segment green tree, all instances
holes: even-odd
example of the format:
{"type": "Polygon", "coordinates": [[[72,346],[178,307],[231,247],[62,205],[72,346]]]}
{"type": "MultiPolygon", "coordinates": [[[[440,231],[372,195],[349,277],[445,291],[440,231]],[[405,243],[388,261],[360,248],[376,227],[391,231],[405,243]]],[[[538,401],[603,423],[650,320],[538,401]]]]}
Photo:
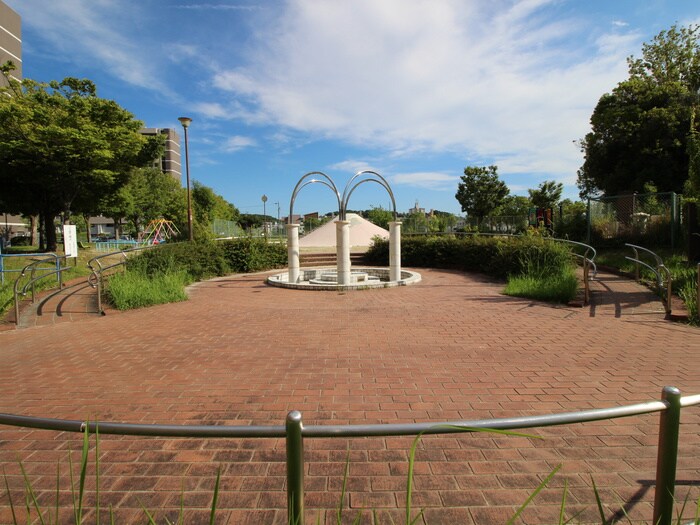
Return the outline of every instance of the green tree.
{"type": "Polygon", "coordinates": [[[563,190],[563,184],[555,181],[544,181],[539,185],[537,189],[528,189],[529,196],[533,206],[539,208],[555,208],[560,201],[563,190]]]}
{"type": "Polygon", "coordinates": [[[502,204],[493,212],[494,215],[512,217],[527,217],[529,213],[529,209],[532,207],[532,203],[528,197],[512,195],[507,195],[503,200],[502,204]]]}
{"type": "Polygon", "coordinates": [[[457,223],[457,218],[454,214],[437,210],[433,210],[428,219],[428,229],[432,232],[447,232],[452,230],[457,223]]]}
{"type": "Polygon", "coordinates": [[[137,168],[131,170],[127,184],[104,198],[100,206],[100,213],[110,217],[118,224],[118,220],[125,219],[129,221],[131,228],[136,235],[144,229],[150,221],[163,218],[175,222],[182,232],[186,222],[186,194],[179,182],[170,175],[155,167],[137,168]]]}
{"type": "Polygon", "coordinates": [[[482,167],[469,166],[465,168],[455,196],[461,206],[463,212],[476,216],[479,222],[503,203],[504,199],[509,193],[507,185],[499,179],[496,166],[482,167]]]}
{"type": "Polygon", "coordinates": [[[127,182],[129,169],[133,166],[144,164],[147,141],[138,131],[143,125],[115,102],[97,97],[95,85],[91,81],[70,78],[45,84],[26,79],[19,83],[9,78],[10,69],[7,64],[1,69],[11,87],[0,89],[0,185],[3,189],[2,205],[7,211],[28,214],[40,214],[45,236],[45,249],[56,250],[56,233],[53,224],[54,218],[62,212],[66,218],[73,212],[82,213],[81,208],[100,200],[103,196],[112,193],[127,182]]]}
{"type": "Polygon", "coordinates": [[[382,207],[376,207],[372,206],[371,209],[366,212],[367,218],[370,222],[380,227],[389,230],[389,222],[394,220],[393,212],[387,210],[382,207]]]}
{"type": "Polygon", "coordinates": [[[601,97],[591,118],[592,131],[579,142],[584,155],[584,165],[579,169],[577,182],[582,197],[601,192],[611,195],[635,191],[642,192],[645,183],[652,183],[662,191],[682,191],[693,165],[688,159],[694,155],[693,138],[697,132],[697,123],[694,117],[696,110],[700,85],[700,26],[679,27],[675,25],[666,31],[662,31],[649,43],[643,45],[642,58],[628,58],[629,78],[619,84],[612,92],[601,97]]]}
{"type": "Polygon", "coordinates": [[[239,212],[232,204],[227,202],[223,197],[215,193],[213,189],[202,184],[197,181],[194,181],[192,192],[192,199],[195,222],[201,235],[212,231],[211,228],[215,219],[237,221],[239,216],[239,212]]]}

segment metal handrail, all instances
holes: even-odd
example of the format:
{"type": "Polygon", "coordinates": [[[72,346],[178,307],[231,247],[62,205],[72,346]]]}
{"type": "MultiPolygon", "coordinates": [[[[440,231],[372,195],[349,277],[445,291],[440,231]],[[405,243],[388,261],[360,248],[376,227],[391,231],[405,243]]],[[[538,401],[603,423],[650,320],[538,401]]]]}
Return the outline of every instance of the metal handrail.
{"type": "Polygon", "coordinates": [[[700,405],[700,394],[683,397],[677,388],[666,386],[662,391],[661,400],[624,406],[528,417],[502,418],[487,420],[467,420],[432,423],[353,425],[303,425],[301,412],[294,410],[288,413],[285,425],[265,426],[170,425],[94,422],[33,417],[10,414],[0,414],[0,424],[20,427],[72,432],[89,432],[114,435],[202,438],[286,438],[286,449],[288,504],[289,523],[304,523],[304,465],[303,438],[340,438],[419,435],[473,432],[480,429],[509,430],[567,425],[641,415],[660,412],[655,498],[653,524],[670,525],[673,515],[674,495],[681,408],[700,405]]]}
{"type": "Polygon", "coordinates": [[[672,276],[670,270],[664,264],[662,258],[652,251],[646,248],[627,243],[624,245],[633,249],[634,253],[634,257],[625,256],[625,259],[635,263],[635,280],[640,281],[640,274],[639,269],[640,265],[648,269],[655,275],[658,293],[662,293],[665,288],[665,311],[668,316],[672,313],[672,276]],[[639,259],[639,254],[640,249],[644,253],[653,257],[656,266],[654,267],[639,259]],[[661,273],[665,274],[665,279],[663,279],[661,273]]]}
{"type": "Polygon", "coordinates": [[[20,319],[20,310],[19,306],[20,300],[20,295],[23,297],[27,295],[30,286],[31,288],[31,295],[32,303],[34,303],[36,298],[36,290],[35,283],[47,277],[55,274],[57,279],[57,288],[62,288],[62,273],[70,268],[70,266],[62,266],[60,261],[68,259],[65,255],[59,256],[54,253],[46,253],[44,258],[34,261],[23,268],[20,275],[15,281],[13,286],[15,319],[15,324],[19,327],[20,319]],[[40,265],[51,261],[55,267],[54,271],[47,268],[39,268],[40,265]],[[22,279],[30,271],[30,280],[20,288],[20,283],[22,279]],[[45,272],[38,276],[35,275],[38,270],[45,272]]]}
{"type": "Polygon", "coordinates": [[[102,294],[104,286],[103,279],[106,271],[122,266],[126,263],[129,254],[160,246],[156,244],[150,244],[124,250],[120,250],[99,255],[94,257],[88,261],[87,265],[91,272],[88,278],[88,282],[91,287],[96,289],[97,299],[98,313],[104,315],[104,311],[102,307],[102,294]],[[103,267],[102,260],[113,256],[121,256],[121,260],[103,267]]]}

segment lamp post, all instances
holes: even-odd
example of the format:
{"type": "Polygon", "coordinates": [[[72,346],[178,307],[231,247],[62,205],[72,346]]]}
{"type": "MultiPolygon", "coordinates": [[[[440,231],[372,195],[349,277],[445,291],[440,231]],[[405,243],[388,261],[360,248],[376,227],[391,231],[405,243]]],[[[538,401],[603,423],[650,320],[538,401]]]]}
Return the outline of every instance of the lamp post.
{"type": "Polygon", "coordinates": [[[266,203],[268,199],[266,195],[264,194],[263,194],[261,199],[263,203],[263,235],[266,239],[267,241],[266,228],[266,203]]]}
{"type": "Polygon", "coordinates": [[[193,221],[191,199],[190,176],[188,149],[188,128],[192,120],[190,117],[179,117],[178,119],[182,125],[184,130],[185,147],[186,169],[187,195],[188,232],[189,242],[193,241],[193,221]]]}

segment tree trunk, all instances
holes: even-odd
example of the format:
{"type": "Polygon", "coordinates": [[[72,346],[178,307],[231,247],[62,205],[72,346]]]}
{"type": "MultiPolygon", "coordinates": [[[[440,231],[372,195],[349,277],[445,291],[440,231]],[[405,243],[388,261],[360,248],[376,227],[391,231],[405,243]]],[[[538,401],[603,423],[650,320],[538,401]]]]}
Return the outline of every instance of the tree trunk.
{"type": "Polygon", "coordinates": [[[35,247],[37,240],[37,229],[38,215],[29,215],[30,227],[30,244],[35,247]]]}
{"type": "Polygon", "coordinates": [[[46,247],[45,240],[46,240],[45,233],[45,227],[44,214],[40,213],[38,217],[39,244],[39,252],[44,252],[46,247]]]}
{"type": "Polygon", "coordinates": [[[51,252],[55,252],[57,248],[57,241],[56,230],[54,224],[54,220],[57,214],[57,213],[49,211],[43,213],[43,222],[45,238],[45,247],[46,251],[51,252]]]}
{"type": "Polygon", "coordinates": [[[83,218],[85,222],[86,226],[86,240],[88,243],[92,242],[91,233],[90,221],[91,215],[89,214],[83,214],[83,218]]]}

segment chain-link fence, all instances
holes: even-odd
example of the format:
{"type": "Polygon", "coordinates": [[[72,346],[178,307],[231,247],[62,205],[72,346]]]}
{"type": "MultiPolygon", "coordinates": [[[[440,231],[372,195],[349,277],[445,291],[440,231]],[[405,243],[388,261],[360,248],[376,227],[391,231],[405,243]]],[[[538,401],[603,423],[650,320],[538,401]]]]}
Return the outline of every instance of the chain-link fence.
{"type": "Polygon", "coordinates": [[[244,230],[235,222],[221,219],[214,219],[212,223],[212,230],[216,238],[237,237],[244,236],[245,234],[244,230]]]}
{"type": "Polygon", "coordinates": [[[680,232],[679,196],[674,193],[649,193],[633,194],[588,199],[588,222],[587,243],[595,246],[610,247],[621,246],[628,243],[654,247],[667,247],[674,249],[678,244],[680,232]]]}
{"type": "Polygon", "coordinates": [[[489,216],[485,217],[480,221],[475,217],[467,217],[466,222],[466,230],[475,232],[497,234],[516,234],[524,232],[528,227],[528,216],[489,216]]]}

